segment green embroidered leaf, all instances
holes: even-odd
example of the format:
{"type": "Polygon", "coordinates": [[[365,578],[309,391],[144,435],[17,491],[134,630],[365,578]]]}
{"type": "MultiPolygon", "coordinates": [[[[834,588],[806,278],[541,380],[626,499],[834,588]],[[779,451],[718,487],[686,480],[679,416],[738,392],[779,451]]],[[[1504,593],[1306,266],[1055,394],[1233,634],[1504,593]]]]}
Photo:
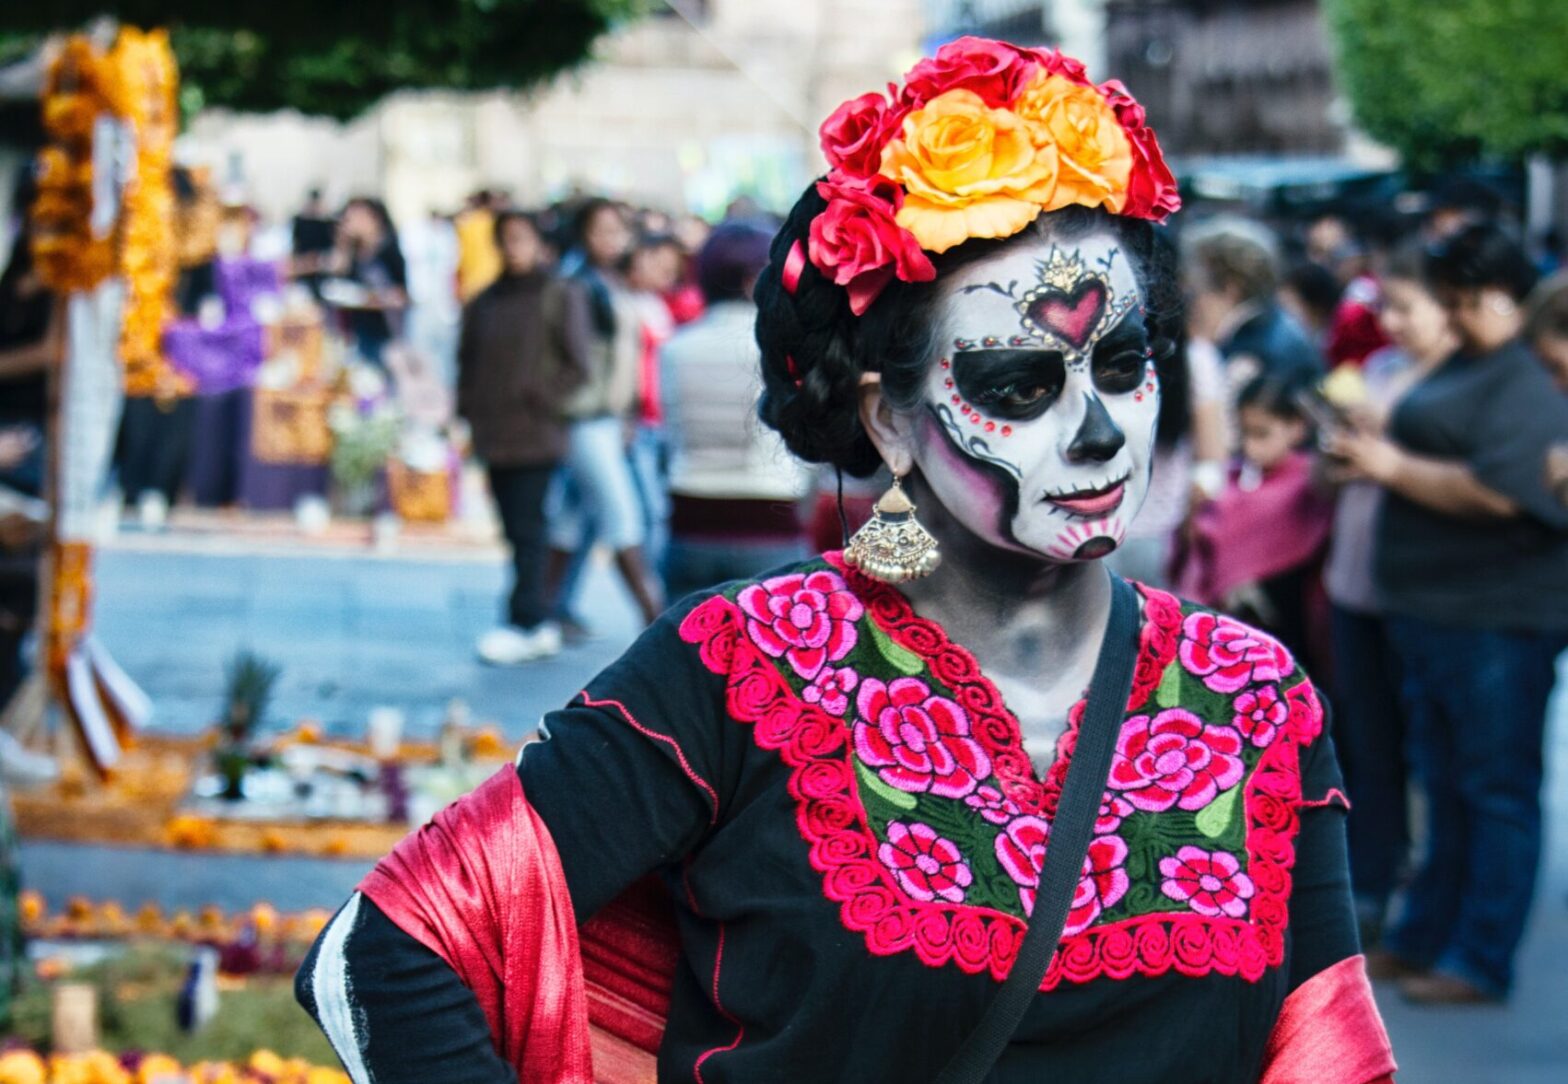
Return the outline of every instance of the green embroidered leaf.
{"type": "Polygon", "coordinates": [[[1222,793],[1212,802],[1197,813],[1195,819],[1196,826],[1207,838],[1218,839],[1225,834],[1243,787],[1237,786],[1222,793]]]}
{"type": "Polygon", "coordinates": [[[901,810],[908,811],[916,808],[918,798],[913,794],[902,791],[887,784],[874,771],[856,759],[856,771],[862,788],[877,796],[881,800],[901,810]]]}
{"type": "Polygon", "coordinates": [[[924,662],[916,655],[892,641],[880,627],[875,620],[869,617],[860,625],[869,631],[879,653],[897,671],[906,675],[917,675],[924,669],[924,662]]]}
{"type": "Polygon", "coordinates": [[[1181,705],[1180,691],[1182,668],[1178,663],[1172,662],[1167,668],[1156,690],[1154,700],[1159,707],[1167,709],[1181,705]]]}

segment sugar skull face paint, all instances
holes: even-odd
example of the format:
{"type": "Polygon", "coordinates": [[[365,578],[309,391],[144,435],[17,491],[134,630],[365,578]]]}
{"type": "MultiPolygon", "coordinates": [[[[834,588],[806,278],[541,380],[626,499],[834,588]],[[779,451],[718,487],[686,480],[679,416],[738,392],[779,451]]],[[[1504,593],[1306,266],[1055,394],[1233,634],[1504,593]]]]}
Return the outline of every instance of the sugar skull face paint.
{"type": "Polygon", "coordinates": [[[915,458],[928,484],[949,511],[994,545],[1063,562],[1101,558],[1120,545],[1147,492],[1160,394],[1135,277],[1127,257],[1111,234],[1097,233],[1069,243],[1041,239],[1013,245],[996,257],[967,266],[953,276],[938,336],[942,353],[928,373],[924,397],[925,431],[915,458]]]}

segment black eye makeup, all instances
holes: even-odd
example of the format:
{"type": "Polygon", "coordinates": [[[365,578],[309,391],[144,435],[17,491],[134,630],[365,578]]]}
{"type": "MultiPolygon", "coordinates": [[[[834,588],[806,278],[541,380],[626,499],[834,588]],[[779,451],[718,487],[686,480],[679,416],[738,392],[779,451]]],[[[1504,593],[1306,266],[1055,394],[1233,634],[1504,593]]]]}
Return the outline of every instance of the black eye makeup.
{"type": "Polygon", "coordinates": [[[1096,388],[1103,393],[1122,394],[1133,391],[1143,383],[1149,354],[1146,332],[1141,320],[1129,320],[1121,323],[1097,343],[1090,362],[1090,373],[1096,388]]]}
{"type": "Polygon", "coordinates": [[[953,377],[960,400],[993,417],[1009,420],[1031,420],[1045,413],[1061,394],[1066,378],[1066,360],[1060,352],[1034,349],[997,349],[960,352],[952,360],[953,377]]]}

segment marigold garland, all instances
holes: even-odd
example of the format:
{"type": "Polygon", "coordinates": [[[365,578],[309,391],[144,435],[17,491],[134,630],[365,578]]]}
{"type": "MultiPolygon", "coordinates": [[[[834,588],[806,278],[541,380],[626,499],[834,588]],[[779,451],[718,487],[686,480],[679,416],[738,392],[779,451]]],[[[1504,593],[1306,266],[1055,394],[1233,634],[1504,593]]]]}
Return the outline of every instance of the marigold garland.
{"type": "Polygon", "coordinates": [[[174,235],[175,207],[171,173],[173,144],[177,129],[177,67],[165,32],[122,28],[110,52],[101,52],[83,34],[70,37],[51,66],[42,102],[43,123],[50,142],[39,154],[38,194],[32,207],[34,259],[43,283],[58,292],[89,291],[115,272],[126,278],[127,291],[120,341],[127,394],[167,399],[191,393],[192,381],[169,364],[161,350],[162,333],[172,311],[172,293],[178,269],[174,235]],[[136,162],[124,191],[117,228],[93,231],[94,138],[100,116],[116,117],[129,124],[135,134],[136,162]]]}
{"type": "Polygon", "coordinates": [[[350,1084],[350,1078],[339,1069],[316,1066],[298,1058],[286,1059],[269,1050],[258,1050],[242,1063],[205,1061],[183,1066],[174,1058],[162,1053],[118,1054],[97,1050],[80,1054],[43,1056],[23,1048],[0,1053],[0,1084],[158,1084],[175,1079],[183,1084],[350,1084]]]}
{"type": "Polygon", "coordinates": [[[171,170],[173,142],[177,133],[177,70],[166,32],[124,28],[118,36],[111,57],[125,89],[126,117],[136,133],[136,172],[124,192],[120,268],[128,286],[120,342],[127,394],[168,399],[189,394],[194,386],[189,378],[171,366],[160,349],[164,327],[172,312],[172,294],[179,266],[173,230],[176,214],[171,170]]]}
{"type": "Polygon", "coordinates": [[[36,199],[31,209],[33,255],[38,274],[46,286],[60,292],[91,290],[115,270],[115,239],[111,230],[95,235],[90,222],[93,205],[93,141],[96,117],[113,112],[119,99],[113,63],[83,35],[69,37],[51,65],[44,87],[42,118],[49,143],[40,151],[36,199]]]}
{"type": "Polygon", "coordinates": [[[281,913],[271,904],[261,902],[242,912],[228,913],[211,905],[198,910],[176,909],[167,913],[153,902],[144,903],[133,912],[116,900],[94,901],[82,896],[73,896],[59,913],[51,913],[41,893],[28,889],[18,896],[18,911],[24,933],[30,937],[61,939],[130,938],[195,942],[229,941],[252,929],[263,940],[309,945],[330,920],[331,911],[318,908],[296,913],[281,913]]]}

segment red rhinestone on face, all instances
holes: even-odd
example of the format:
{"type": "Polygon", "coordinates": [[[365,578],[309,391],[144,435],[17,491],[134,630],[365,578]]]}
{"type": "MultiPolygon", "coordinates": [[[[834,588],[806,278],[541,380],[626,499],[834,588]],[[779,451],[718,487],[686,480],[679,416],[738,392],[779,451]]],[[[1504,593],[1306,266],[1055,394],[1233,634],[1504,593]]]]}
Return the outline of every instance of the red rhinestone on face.
{"type": "Polygon", "coordinates": [[[1143,392],[1140,391],[1135,393],[1135,400],[1140,402],[1143,400],[1144,396],[1143,392]]]}
{"type": "Polygon", "coordinates": [[[981,420],[980,413],[976,412],[970,416],[971,423],[978,425],[981,420]]]}
{"type": "Polygon", "coordinates": [[[951,367],[951,363],[950,359],[944,358],[940,362],[940,367],[944,369],[948,369],[951,367]]]}
{"type": "Polygon", "coordinates": [[[1003,425],[1001,432],[1003,437],[1010,437],[1012,434],[1012,427],[1003,425]]]}
{"type": "Polygon", "coordinates": [[[944,382],[946,387],[950,388],[954,386],[954,380],[951,378],[946,378],[944,382]]]}
{"type": "Polygon", "coordinates": [[[951,400],[953,404],[960,404],[961,400],[959,395],[955,394],[951,396],[951,400]]]}
{"type": "Polygon", "coordinates": [[[985,432],[993,432],[996,428],[996,424],[990,420],[985,423],[985,432]]]}

